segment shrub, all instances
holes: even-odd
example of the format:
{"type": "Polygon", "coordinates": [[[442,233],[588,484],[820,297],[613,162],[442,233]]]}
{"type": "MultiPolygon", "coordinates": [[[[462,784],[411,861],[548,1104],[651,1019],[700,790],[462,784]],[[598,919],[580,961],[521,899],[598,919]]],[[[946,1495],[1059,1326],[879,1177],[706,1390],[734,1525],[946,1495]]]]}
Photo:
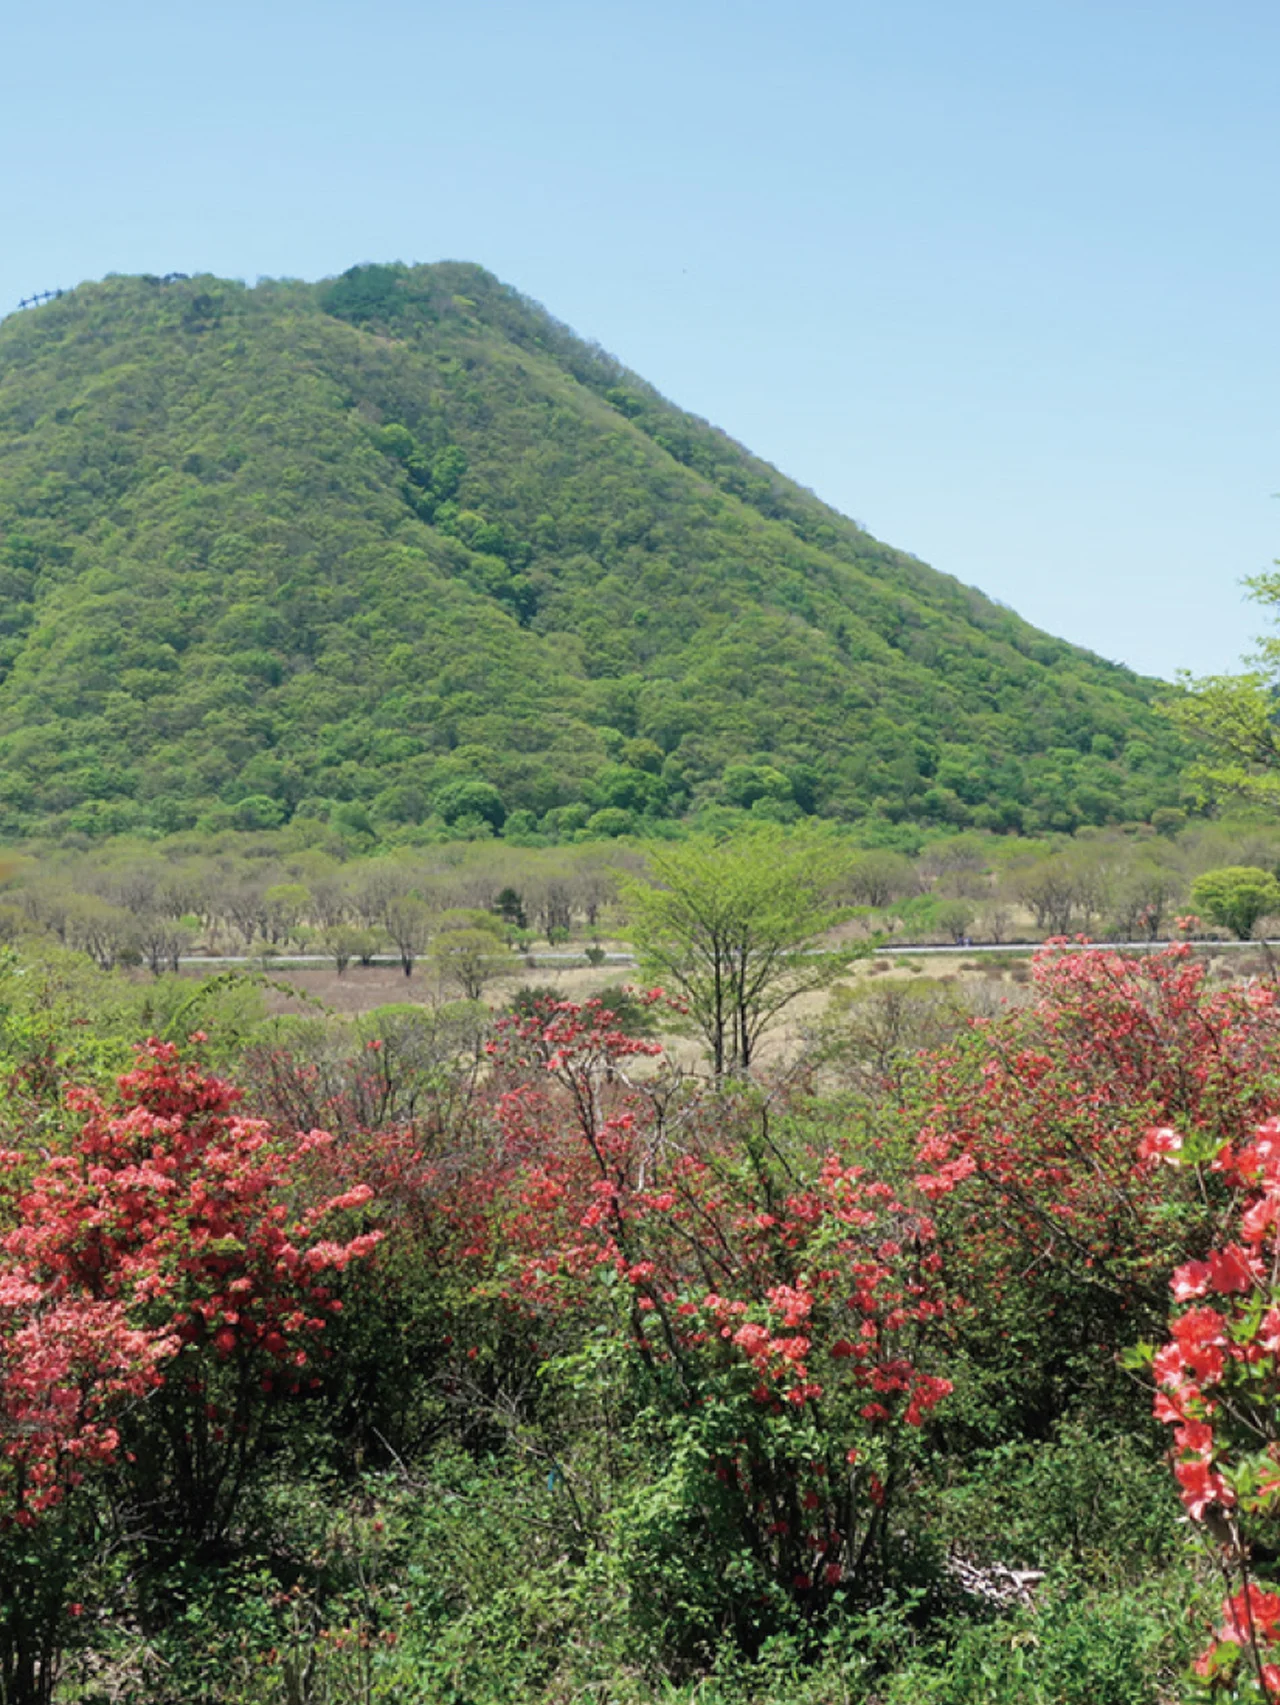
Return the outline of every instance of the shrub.
{"type": "MultiPolygon", "coordinates": [[[[223,1539],[269,1438],[268,1419],[277,1404],[306,1390],[327,1320],[340,1308],[333,1277],[377,1245],[377,1231],[338,1241],[324,1234],[339,1213],[365,1204],[371,1192],[359,1185],[304,1208],[297,1195],[307,1159],[331,1140],[320,1131],[283,1143],[266,1123],[236,1114],[237,1090],[180,1059],[174,1046],[152,1041],[109,1102],[86,1089],[67,1096],[83,1121],[67,1152],[35,1164],[19,1150],[4,1154],[7,1230],[0,1242],[0,1428],[8,1442],[0,1464],[0,1548],[24,1547],[24,1532],[47,1520],[93,1476],[109,1487],[124,1532],[142,1532],[153,1554],[215,1546],[223,1539]]],[[[45,1697],[57,1656],[46,1593],[37,1579],[29,1603],[11,1602],[0,1626],[0,1667],[10,1699],[45,1697]]]]}

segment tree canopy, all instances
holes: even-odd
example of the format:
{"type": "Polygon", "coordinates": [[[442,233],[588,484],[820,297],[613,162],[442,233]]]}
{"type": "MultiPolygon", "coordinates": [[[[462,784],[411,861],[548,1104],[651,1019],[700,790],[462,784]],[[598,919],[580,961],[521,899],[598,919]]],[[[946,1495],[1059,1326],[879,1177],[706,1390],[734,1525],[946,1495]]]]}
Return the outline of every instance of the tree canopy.
{"type": "Polygon", "coordinates": [[[1260,918],[1280,912],[1280,884],[1271,872],[1256,867],[1232,866],[1209,871],[1196,878],[1191,887],[1191,902],[1212,923],[1231,930],[1241,940],[1250,939],[1260,918]]]}
{"type": "Polygon", "coordinates": [[[831,952],[822,940],[843,914],[832,898],[843,861],[827,841],[766,831],[720,844],[701,838],[655,852],[650,861],[656,886],[633,878],[624,888],[634,941],[644,967],[687,1003],[689,1015],[703,1038],[715,1074],[749,1070],[764,1031],[799,995],[827,985],[849,962],[855,951],[831,952]]]}
{"type": "MultiPolygon", "coordinates": [[[[1259,637],[1251,659],[1255,667],[1237,674],[1180,678],[1181,692],[1163,706],[1171,719],[1191,741],[1193,755],[1186,771],[1186,782],[1204,804],[1232,803],[1261,806],[1271,813],[1280,810],[1280,722],[1276,713],[1280,694],[1280,634],[1259,637]]],[[[1245,582],[1255,600],[1275,612],[1280,606],[1280,570],[1248,578],[1245,582]]]]}

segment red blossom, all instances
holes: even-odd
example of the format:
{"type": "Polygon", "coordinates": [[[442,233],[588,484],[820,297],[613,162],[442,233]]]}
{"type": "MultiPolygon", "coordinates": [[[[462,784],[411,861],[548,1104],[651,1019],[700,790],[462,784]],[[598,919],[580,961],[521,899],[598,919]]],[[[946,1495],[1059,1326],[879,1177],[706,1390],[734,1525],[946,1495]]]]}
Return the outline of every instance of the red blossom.
{"type": "Polygon", "coordinates": [[[264,1122],[239,1116],[235,1088],[180,1061],[176,1047],[152,1041],[109,1103],[88,1090],[69,1090],[67,1103],[85,1117],[71,1149],[39,1166],[11,1209],[13,1223],[0,1241],[0,1417],[9,1475],[0,1474],[0,1516],[22,1521],[51,1507],[87,1462],[111,1462],[120,1446],[111,1415],[167,1379],[198,1389],[192,1359],[207,1345],[217,1359],[258,1356],[299,1364],[293,1334],[318,1330],[328,1297],[318,1275],[343,1268],[377,1244],[376,1231],[342,1242],[313,1238],[320,1222],[369,1199],[360,1187],[323,1201],[291,1223],[290,1206],[301,1164],[330,1140],[318,1131],[282,1141],[264,1122]]]}

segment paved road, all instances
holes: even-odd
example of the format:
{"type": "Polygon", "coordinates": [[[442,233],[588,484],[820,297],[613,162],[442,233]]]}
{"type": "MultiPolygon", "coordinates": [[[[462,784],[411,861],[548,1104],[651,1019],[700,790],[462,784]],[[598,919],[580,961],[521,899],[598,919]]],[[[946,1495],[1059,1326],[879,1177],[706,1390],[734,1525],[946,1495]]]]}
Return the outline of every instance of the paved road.
{"type": "MultiPolygon", "coordinates": [[[[279,970],[318,966],[333,966],[333,956],[324,954],[282,953],[278,955],[183,955],[182,964],[187,967],[224,967],[247,966],[265,970],[279,970]]],[[[589,962],[582,953],[564,953],[548,952],[535,955],[534,967],[568,964],[586,968],[589,962]]],[[[606,951],[602,965],[635,965],[634,955],[606,951]]],[[[373,957],[371,963],[383,967],[401,967],[399,955],[380,954],[373,957]]],[[[513,954],[513,970],[516,964],[524,966],[524,957],[513,954]]],[[[360,968],[358,961],[352,961],[353,968],[360,968]]],[[[415,959],[415,964],[428,962],[415,959]]]]}
{"type": "MultiPolygon", "coordinates": [[[[883,945],[874,950],[879,954],[891,956],[918,954],[945,955],[1006,954],[1012,953],[1027,954],[1039,951],[1041,943],[1018,942],[1006,944],[975,944],[964,946],[951,944],[883,945]]],[[[1143,941],[1107,941],[1067,944],[1065,951],[1078,952],[1126,951],[1145,953],[1161,951],[1176,943],[1167,940],[1143,941]]],[[[1218,950],[1242,949],[1280,945],[1280,942],[1214,940],[1189,944],[1218,950]]]]}
{"type": "MultiPolygon", "coordinates": [[[[890,943],[876,947],[875,954],[885,956],[966,956],[988,954],[1030,954],[1039,950],[1041,943],[1021,942],[1004,944],[976,943],[971,945],[890,943]]],[[[183,964],[188,967],[223,967],[250,966],[267,971],[333,965],[332,956],[319,954],[282,954],[277,957],[254,955],[205,955],[184,957],[183,964]]],[[[1070,943],[1065,950],[1075,952],[1125,951],[1144,953],[1160,951],[1174,944],[1166,940],[1152,942],[1143,940],[1070,943]]],[[[585,968],[588,962],[582,953],[550,951],[533,956],[533,969],[571,965],[585,968]]],[[[1211,948],[1215,951],[1279,945],[1257,941],[1215,941],[1191,944],[1211,948]]],[[[630,953],[608,951],[601,963],[607,966],[634,967],[637,959],[630,953]]],[[[372,964],[398,967],[401,962],[397,955],[376,955],[372,964]]]]}

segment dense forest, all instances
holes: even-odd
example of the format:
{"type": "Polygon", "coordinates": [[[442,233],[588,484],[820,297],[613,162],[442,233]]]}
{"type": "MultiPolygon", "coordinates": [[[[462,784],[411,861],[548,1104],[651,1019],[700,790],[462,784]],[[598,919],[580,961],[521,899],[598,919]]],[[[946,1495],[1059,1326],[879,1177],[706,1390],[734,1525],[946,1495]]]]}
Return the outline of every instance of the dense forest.
{"type": "Polygon", "coordinates": [[[323,284],[141,277],[90,284],[0,324],[0,834],[22,837],[269,828],[291,821],[380,840],[474,833],[613,836],[719,810],[783,820],[814,814],[869,826],[905,823],[1039,832],[1143,819],[1178,805],[1179,736],[1151,707],[1156,685],[1036,631],[1005,608],[874,539],[473,265],[364,266],[323,284]]]}

